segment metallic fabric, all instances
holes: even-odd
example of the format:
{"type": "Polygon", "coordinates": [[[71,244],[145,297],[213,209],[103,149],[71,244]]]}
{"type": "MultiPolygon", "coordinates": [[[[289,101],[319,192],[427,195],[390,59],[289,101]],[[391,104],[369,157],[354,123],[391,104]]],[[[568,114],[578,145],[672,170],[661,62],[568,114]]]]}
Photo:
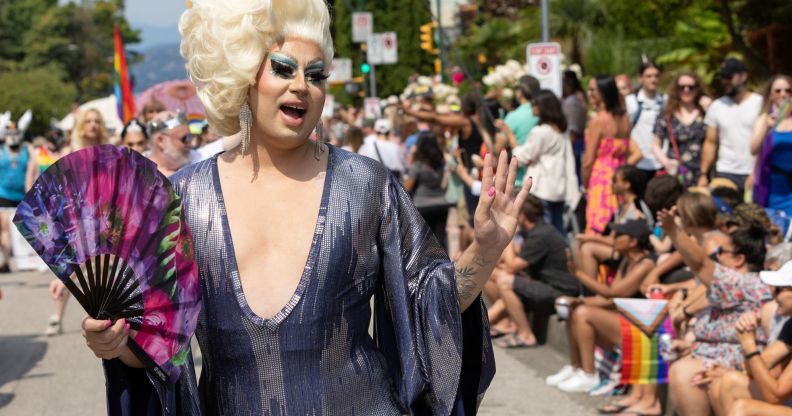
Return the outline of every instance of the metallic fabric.
{"type": "MultiPolygon", "coordinates": [[[[165,384],[148,374],[161,402],[161,414],[195,414],[199,406],[206,415],[342,415],[473,414],[495,372],[483,302],[460,314],[452,264],[396,179],[377,162],[330,146],[330,158],[314,237],[303,275],[291,300],[273,318],[265,319],[252,313],[242,290],[219,181],[216,157],[184,169],[171,178],[177,192],[182,196],[187,220],[192,231],[203,292],[203,306],[196,335],[204,358],[198,395],[192,368],[186,369],[176,386],[165,384]],[[374,312],[374,338],[367,331],[374,312]]],[[[117,394],[129,383],[125,371],[106,365],[109,406],[118,405],[117,394]]]]}

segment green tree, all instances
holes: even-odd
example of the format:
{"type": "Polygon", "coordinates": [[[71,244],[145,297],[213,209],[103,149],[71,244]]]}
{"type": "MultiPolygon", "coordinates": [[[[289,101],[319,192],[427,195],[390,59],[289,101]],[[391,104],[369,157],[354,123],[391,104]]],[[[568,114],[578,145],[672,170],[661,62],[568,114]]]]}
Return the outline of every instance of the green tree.
{"type": "Polygon", "coordinates": [[[24,36],[36,20],[48,10],[57,5],[57,0],[3,0],[0,6],[0,70],[12,70],[18,66],[18,62],[25,58],[28,45],[23,42],[24,36]]]}
{"type": "MultiPolygon", "coordinates": [[[[398,55],[398,64],[376,66],[375,71],[378,95],[382,97],[400,93],[404,88],[410,76],[416,73],[432,73],[434,57],[420,49],[419,32],[420,25],[430,22],[431,16],[427,2],[423,0],[336,0],[333,4],[333,25],[332,29],[337,57],[353,58],[353,75],[360,76],[360,64],[365,60],[365,53],[360,49],[360,45],[351,41],[351,13],[357,10],[372,12],[374,17],[374,32],[392,31],[397,33],[398,55]]],[[[331,91],[335,94],[345,95],[341,87],[331,91]]],[[[341,97],[342,102],[347,101],[341,97]]]]}
{"type": "Polygon", "coordinates": [[[124,0],[94,1],[79,4],[71,3],[51,8],[37,19],[24,37],[24,43],[29,46],[23,62],[23,68],[35,68],[55,61],[66,74],[66,79],[77,87],[80,101],[84,101],[109,94],[112,90],[114,80],[113,55],[114,57],[113,28],[117,24],[125,45],[140,42],[139,31],[133,30],[123,16],[124,0]]]}
{"type": "Polygon", "coordinates": [[[21,116],[24,111],[31,109],[33,113],[33,118],[28,131],[32,134],[42,134],[48,129],[52,118],[60,118],[67,110],[76,97],[77,93],[73,85],[63,82],[56,70],[42,68],[23,72],[7,72],[0,74],[0,101],[0,109],[11,111],[15,120],[21,116]]]}

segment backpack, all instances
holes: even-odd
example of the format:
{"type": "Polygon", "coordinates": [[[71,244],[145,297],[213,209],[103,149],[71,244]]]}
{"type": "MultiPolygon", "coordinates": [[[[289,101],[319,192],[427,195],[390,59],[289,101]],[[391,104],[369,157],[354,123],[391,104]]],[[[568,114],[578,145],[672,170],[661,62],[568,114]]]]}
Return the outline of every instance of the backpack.
{"type": "MultiPolygon", "coordinates": [[[[633,115],[631,122],[631,125],[634,127],[640,118],[642,112],[644,100],[638,100],[638,95],[641,89],[640,88],[634,93],[638,107],[636,111],[633,115]]],[[[664,98],[662,94],[658,91],[656,94],[655,100],[659,107],[659,113],[662,113],[664,108],[664,98]]]]}

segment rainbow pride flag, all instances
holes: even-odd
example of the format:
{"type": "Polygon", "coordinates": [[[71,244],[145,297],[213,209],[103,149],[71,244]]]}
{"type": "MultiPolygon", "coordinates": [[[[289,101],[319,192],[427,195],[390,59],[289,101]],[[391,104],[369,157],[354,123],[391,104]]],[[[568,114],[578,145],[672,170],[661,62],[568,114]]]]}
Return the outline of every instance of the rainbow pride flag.
{"type": "Polygon", "coordinates": [[[114,64],[115,80],[114,89],[117,105],[117,111],[119,118],[125,124],[135,117],[135,106],[123,45],[117,25],[114,28],[114,64]]]}
{"type": "Polygon", "coordinates": [[[634,299],[618,298],[614,300],[620,315],[620,323],[622,343],[622,361],[621,384],[664,384],[668,382],[668,364],[659,354],[659,339],[661,335],[668,333],[673,336],[674,332],[668,313],[667,300],[634,299]]]}

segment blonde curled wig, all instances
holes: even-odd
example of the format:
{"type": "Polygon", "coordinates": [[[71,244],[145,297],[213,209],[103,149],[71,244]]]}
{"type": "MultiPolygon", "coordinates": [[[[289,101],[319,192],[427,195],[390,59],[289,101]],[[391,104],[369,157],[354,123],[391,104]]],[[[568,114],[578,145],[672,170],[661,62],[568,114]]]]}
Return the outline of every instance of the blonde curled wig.
{"type": "Polygon", "coordinates": [[[109,134],[103,117],[100,111],[94,108],[89,108],[79,112],[72,134],[71,145],[72,150],[78,150],[96,145],[107,144],[109,141],[109,134]],[[93,114],[97,116],[99,124],[99,130],[96,138],[86,138],[85,131],[85,125],[89,114],[93,114]]]}
{"type": "Polygon", "coordinates": [[[256,83],[256,76],[268,50],[275,43],[293,37],[317,43],[321,49],[326,67],[330,65],[333,55],[333,45],[330,33],[330,14],[325,0],[195,0],[192,7],[182,14],[179,25],[182,40],[180,49],[189,75],[205,108],[210,127],[222,135],[232,135],[240,130],[238,115],[242,104],[246,101],[249,88],[256,83]]]}

